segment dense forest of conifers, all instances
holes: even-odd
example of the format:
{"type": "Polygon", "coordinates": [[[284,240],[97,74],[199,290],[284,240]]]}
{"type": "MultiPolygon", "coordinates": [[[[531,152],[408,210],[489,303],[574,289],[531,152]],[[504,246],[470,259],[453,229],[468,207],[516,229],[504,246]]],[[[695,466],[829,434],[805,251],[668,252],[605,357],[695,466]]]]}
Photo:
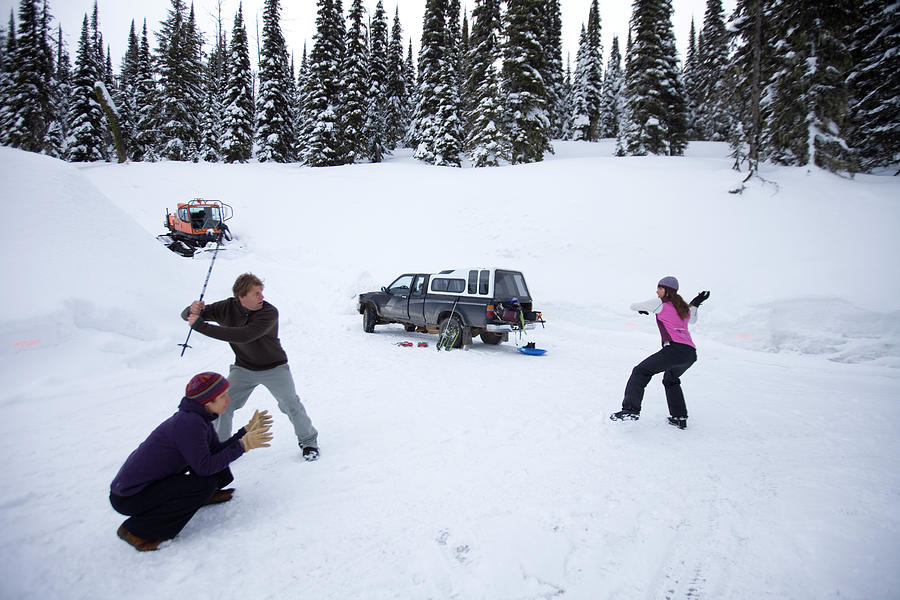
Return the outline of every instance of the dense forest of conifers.
{"type": "Polygon", "coordinates": [[[352,0],[345,15],[341,0],[318,0],[313,48],[294,61],[281,32],[279,0],[265,0],[258,71],[252,69],[242,9],[211,35],[198,30],[192,5],[176,0],[151,38],[146,21],[129,33],[127,50],[117,72],[101,32],[97,4],[85,15],[73,61],[47,0],[22,0],[0,33],[0,143],[77,162],[102,160],[247,162],[252,161],[296,162],[316,166],[379,161],[397,147],[412,147],[417,158],[431,164],[488,166],[539,161],[552,149],[550,139],[597,140],[615,138],[617,155],[681,155],[690,140],[728,141],[737,167],[753,174],[761,160],[786,165],[814,165],[837,172],[896,170],[900,157],[900,2],[877,0],[738,0],[733,14],[725,15],[721,0],[708,0],[703,23],[691,28],[688,56],[678,60],[672,24],[672,0],[633,0],[629,35],[605,51],[601,43],[601,16],[597,0],[590,5],[574,62],[563,59],[559,0],[475,0],[471,13],[463,13],[459,0],[427,0],[418,56],[404,40],[398,11],[390,21],[381,0],[370,15],[359,0],[352,0]]]}

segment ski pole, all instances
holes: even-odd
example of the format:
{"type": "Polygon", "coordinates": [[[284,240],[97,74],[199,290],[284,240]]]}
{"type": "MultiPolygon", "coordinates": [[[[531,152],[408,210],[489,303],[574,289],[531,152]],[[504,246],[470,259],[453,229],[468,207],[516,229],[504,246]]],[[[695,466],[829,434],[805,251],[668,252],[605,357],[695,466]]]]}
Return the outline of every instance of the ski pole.
{"type": "MultiPolygon", "coordinates": [[[[221,243],[222,234],[220,233],[217,238],[217,243],[202,289],[200,296],[198,301],[202,302],[216,257],[221,243]]],[[[187,348],[192,347],[187,344],[193,329],[193,325],[191,325],[188,334],[184,343],[178,345],[182,347],[181,356],[183,356],[187,348]]]]}

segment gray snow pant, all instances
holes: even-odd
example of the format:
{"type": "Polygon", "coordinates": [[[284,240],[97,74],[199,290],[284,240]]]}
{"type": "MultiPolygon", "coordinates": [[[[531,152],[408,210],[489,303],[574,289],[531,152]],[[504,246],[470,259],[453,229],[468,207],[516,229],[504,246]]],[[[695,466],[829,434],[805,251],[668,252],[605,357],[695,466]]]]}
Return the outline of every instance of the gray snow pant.
{"type": "Polygon", "coordinates": [[[280,410],[289,417],[301,448],[310,446],[317,447],[317,433],[295,389],[295,385],[289,368],[287,364],[263,371],[255,371],[243,368],[236,365],[231,365],[228,380],[230,385],[228,391],[231,400],[224,413],[215,420],[214,425],[220,441],[231,437],[234,412],[245,405],[251,393],[257,385],[264,385],[276,400],[280,410]]]}

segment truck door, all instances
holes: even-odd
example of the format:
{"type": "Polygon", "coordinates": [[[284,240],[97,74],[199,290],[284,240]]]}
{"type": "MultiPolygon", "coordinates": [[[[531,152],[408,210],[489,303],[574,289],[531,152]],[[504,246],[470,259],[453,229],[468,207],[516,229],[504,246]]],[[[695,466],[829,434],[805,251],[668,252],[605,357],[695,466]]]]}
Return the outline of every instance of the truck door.
{"type": "Polygon", "coordinates": [[[408,307],[409,297],[415,275],[411,274],[405,274],[398,278],[386,288],[387,298],[383,310],[383,316],[394,319],[403,320],[408,320],[408,307]]]}
{"type": "Polygon", "coordinates": [[[427,292],[427,288],[428,274],[418,274],[414,277],[408,304],[408,316],[410,321],[417,324],[425,324],[425,319],[424,310],[425,296],[427,292]]]}

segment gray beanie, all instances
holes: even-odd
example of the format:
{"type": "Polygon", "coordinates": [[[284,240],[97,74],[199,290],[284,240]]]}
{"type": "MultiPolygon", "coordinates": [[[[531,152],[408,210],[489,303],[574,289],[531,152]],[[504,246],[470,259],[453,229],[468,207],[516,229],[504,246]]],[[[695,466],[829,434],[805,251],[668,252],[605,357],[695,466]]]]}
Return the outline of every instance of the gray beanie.
{"type": "Polygon", "coordinates": [[[658,286],[662,286],[670,288],[676,291],[678,290],[679,286],[678,280],[672,276],[666,276],[659,281],[658,286]]]}

